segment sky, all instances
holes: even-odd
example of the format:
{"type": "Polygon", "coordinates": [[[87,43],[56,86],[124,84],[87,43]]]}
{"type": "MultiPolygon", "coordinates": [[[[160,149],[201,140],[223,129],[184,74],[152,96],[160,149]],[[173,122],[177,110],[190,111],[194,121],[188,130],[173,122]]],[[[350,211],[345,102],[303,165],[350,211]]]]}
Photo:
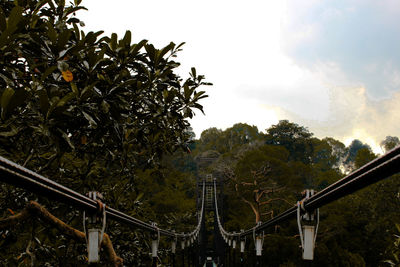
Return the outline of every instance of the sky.
{"type": "Polygon", "coordinates": [[[223,130],[239,122],[257,126],[261,132],[285,118],[307,128],[319,138],[332,137],[348,144],[356,138],[369,144],[375,152],[382,153],[378,145],[387,135],[400,137],[400,0],[328,0],[324,1],[308,0],[267,1],[261,0],[238,1],[234,0],[204,1],[180,0],[148,0],[144,1],[122,0],[108,1],[104,0],[86,1],[82,3],[89,11],[80,11],[78,17],[84,21],[86,31],[104,30],[106,35],[116,32],[121,38],[126,30],[131,30],[134,43],[146,39],[160,49],[170,43],[186,43],[177,58],[181,65],[178,71],[183,78],[187,78],[191,67],[196,67],[197,73],[205,75],[206,80],[214,84],[210,87],[202,87],[210,97],[202,101],[205,113],[197,112],[191,124],[198,138],[203,130],[214,126],[223,130]]]}

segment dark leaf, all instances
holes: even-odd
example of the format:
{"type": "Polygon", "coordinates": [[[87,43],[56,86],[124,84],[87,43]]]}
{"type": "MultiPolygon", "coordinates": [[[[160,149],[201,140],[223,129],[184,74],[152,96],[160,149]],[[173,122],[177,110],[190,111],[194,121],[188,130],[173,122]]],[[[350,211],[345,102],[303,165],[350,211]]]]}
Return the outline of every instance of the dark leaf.
{"type": "Polygon", "coordinates": [[[38,90],[37,93],[39,97],[40,103],[40,107],[43,114],[46,114],[48,110],[50,105],[49,104],[49,99],[46,90],[38,90]]]}
{"type": "Polygon", "coordinates": [[[42,74],[40,82],[43,82],[53,71],[57,69],[57,66],[50,66],[52,67],[47,68],[43,74],[42,74]]]}
{"type": "Polygon", "coordinates": [[[15,6],[12,10],[8,18],[7,23],[7,27],[10,33],[13,33],[16,29],[17,25],[20,21],[22,17],[23,8],[19,6],[15,6]]]}
{"type": "Polygon", "coordinates": [[[82,112],[82,113],[84,116],[88,121],[90,125],[93,129],[96,129],[97,128],[97,124],[95,120],[87,113],[83,111],[82,112]]]}
{"type": "Polygon", "coordinates": [[[142,47],[148,42],[147,40],[143,40],[141,41],[137,44],[132,45],[131,51],[130,52],[133,56],[137,54],[142,47]]]}
{"type": "Polygon", "coordinates": [[[65,29],[67,30],[64,30],[59,34],[58,39],[57,47],[59,51],[63,50],[65,46],[71,35],[71,30],[65,29]]]}
{"type": "Polygon", "coordinates": [[[3,32],[6,28],[7,27],[6,18],[2,8],[0,6],[0,31],[3,32]]]}
{"type": "Polygon", "coordinates": [[[1,104],[2,112],[1,114],[3,119],[5,119],[5,115],[7,111],[7,108],[11,100],[11,99],[15,92],[12,88],[8,87],[4,90],[4,91],[1,97],[1,104]]]}
{"type": "Polygon", "coordinates": [[[131,40],[131,32],[128,30],[127,30],[123,39],[125,46],[130,46],[131,40]]]}
{"type": "Polygon", "coordinates": [[[60,129],[58,127],[58,130],[61,134],[63,138],[67,143],[74,151],[75,147],[71,141],[71,140],[67,133],[66,133],[60,129]]]}
{"type": "Polygon", "coordinates": [[[110,42],[109,43],[110,47],[114,52],[117,47],[117,38],[118,38],[116,33],[112,33],[110,42]]]}

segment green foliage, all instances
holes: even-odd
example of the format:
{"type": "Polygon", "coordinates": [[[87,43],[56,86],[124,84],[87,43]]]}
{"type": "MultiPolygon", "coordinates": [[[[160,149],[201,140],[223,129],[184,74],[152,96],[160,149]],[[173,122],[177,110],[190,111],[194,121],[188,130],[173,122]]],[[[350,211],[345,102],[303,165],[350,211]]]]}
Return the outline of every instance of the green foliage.
{"type": "MultiPolygon", "coordinates": [[[[173,213],[180,212],[185,213],[189,211],[193,212],[195,209],[195,180],[192,174],[179,171],[172,165],[166,166],[164,164],[162,168],[140,171],[136,174],[137,178],[136,186],[136,190],[143,198],[153,212],[151,220],[163,223],[164,219],[164,216],[168,216],[173,213]]],[[[193,225],[187,225],[189,228],[193,225]]],[[[169,227],[173,225],[165,225],[169,227]]]]}
{"type": "Polygon", "coordinates": [[[221,153],[225,153],[233,151],[245,144],[250,144],[255,142],[261,139],[263,135],[259,132],[256,126],[251,126],[243,123],[239,123],[223,131],[216,128],[210,128],[202,132],[200,139],[198,140],[198,144],[197,153],[206,151],[211,150],[215,150],[221,153]]]}
{"type": "MultiPolygon", "coordinates": [[[[196,216],[192,213],[195,203],[195,176],[203,171],[225,176],[226,212],[224,220],[229,231],[254,226],[254,209],[247,203],[251,203],[263,221],[289,208],[296,200],[300,191],[305,188],[323,189],[344,175],[340,170],[351,171],[376,158],[367,144],[355,139],[349,147],[332,138],[317,139],[303,126],[284,120],[266,130],[266,134],[259,132],[257,127],[239,123],[223,131],[216,128],[207,129],[192,145],[193,134],[190,130],[188,119],[192,118],[196,109],[203,111],[199,101],[207,95],[198,87],[209,84],[192,68],[189,78],[184,80],[174,72],[179,65],[175,59],[182,46],[171,43],[159,50],[145,40],[135,43],[129,31],[120,39],[116,34],[102,37],[102,32],[86,32],[81,29],[82,22],[76,17],[76,12],[83,9],[79,2],[22,0],[0,2],[0,154],[71,188],[80,192],[96,190],[104,193],[107,204],[138,218],[160,222],[160,226],[186,231],[196,222],[196,216]],[[189,147],[193,150],[193,156],[174,151],[189,147]],[[201,158],[212,159],[202,166],[201,158]]],[[[387,259],[398,265],[398,236],[393,244],[394,225],[399,222],[399,177],[396,176],[321,209],[321,225],[317,242],[315,266],[377,266],[387,259]]],[[[29,264],[63,266],[67,263],[74,266],[85,264],[85,245],[72,242],[54,230],[33,221],[0,233],[0,264],[14,266],[29,264]]],[[[301,262],[295,222],[289,222],[274,229],[265,245],[264,260],[274,266],[300,266],[301,262]]],[[[109,222],[108,229],[117,251],[124,259],[127,266],[149,266],[149,246],[147,233],[130,229],[115,222],[109,222]]],[[[26,201],[34,196],[21,190],[1,184],[0,199],[1,217],[5,217],[23,208],[26,201]]],[[[39,198],[54,214],[77,228],[81,226],[80,213],[68,207],[39,198]]],[[[388,136],[381,144],[386,151],[399,144],[398,138],[388,136]]],[[[213,215],[206,215],[207,223],[211,228],[213,215]]],[[[166,249],[159,252],[164,256],[166,249]]]]}
{"type": "MultiPolygon", "coordinates": [[[[347,147],[339,141],[332,138],[317,138],[305,128],[289,121],[282,121],[266,130],[267,134],[256,133],[250,142],[243,142],[243,138],[229,139],[231,129],[237,125],[223,131],[215,128],[204,131],[193,152],[197,157],[212,159],[212,163],[204,164],[204,172],[224,177],[224,191],[225,195],[224,208],[224,226],[229,232],[253,227],[255,214],[253,207],[259,212],[261,221],[265,221],[289,208],[299,200],[301,191],[306,188],[312,188],[319,191],[343,177],[347,172],[364,165],[376,157],[369,146],[356,139],[347,147]],[[281,198],[287,201],[272,201],[266,205],[257,207],[256,199],[264,188],[275,190],[272,195],[264,194],[259,198],[265,201],[275,198],[281,198]]],[[[393,235],[396,231],[394,225],[400,221],[399,209],[400,205],[399,196],[400,181],[396,175],[340,200],[334,202],[320,209],[320,223],[314,260],[311,266],[380,266],[384,263],[397,263],[398,251],[393,243],[393,235]]],[[[263,249],[262,262],[272,266],[302,266],[297,226],[295,221],[289,221],[273,229],[268,230],[263,249]]],[[[254,264],[253,253],[249,253],[245,263],[254,264]]],[[[249,129],[251,126],[241,124],[242,128],[249,129]]]]}
{"type": "Polygon", "coordinates": [[[400,266],[400,224],[396,224],[397,234],[394,235],[395,240],[389,250],[390,255],[391,256],[389,257],[393,259],[385,260],[385,263],[389,264],[391,266],[400,266]]]}
{"type": "MultiPolygon", "coordinates": [[[[80,5],[81,1],[74,1],[68,4],[64,1],[44,0],[24,0],[20,1],[2,1],[0,5],[0,97],[1,114],[0,127],[0,154],[43,175],[82,193],[92,190],[103,192],[108,205],[131,214],[144,217],[152,215],[140,207],[142,191],[136,181],[136,175],[142,170],[157,168],[163,155],[173,152],[180,148],[186,148],[192,137],[188,130],[189,124],[188,119],[192,118],[196,109],[203,111],[199,101],[208,96],[198,87],[208,84],[192,67],[189,79],[182,79],[175,71],[179,64],[175,59],[183,44],[177,45],[171,43],[159,49],[145,40],[135,43],[128,30],[121,39],[115,34],[103,37],[102,32],[86,32],[81,29],[82,22],[76,16],[76,12],[85,8],[80,5]]],[[[130,257],[132,262],[139,261],[143,246],[129,247],[130,241],[137,242],[143,238],[139,233],[127,234],[114,229],[110,224],[111,234],[116,240],[116,246],[124,248],[117,251],[130,257]],[[131,256],[125,249],[133,251],[131,256]]],[[[29,195],[7,186],[0,195],[2,211],[9,207],[16,211],[22,207],[29,195]],[[16,199],[5,199],[11,195],[16,199]]],[[[67,206],[48,205],[53,213],[69,214],[67,206]]],[[[53,249],[64,242],[55,240],[49,253],[61,258],[61,253],[53,249]]],[[[167,192],[162,193],[160,189],[153,203],[160,203],[167,192]]],[[[19,247],[10,252],[5,264],[20,251],[19,247]]],[[[171,211],[174,205],[185,203],[177,200],[165,204],[171,211]]],[[[77,256],[73,252],[67,262],[77,256]]],[[[57,265],[56,260],[50,259],[51,264],[57,265]]],[[[175,194],[176,187],[167,194],[175,194]]],[[[43,240],[45,236],[41,234],[38,239],[43,240]]],[[[187,201],[186,209],[192,203],[187,201]]],[[[41,248],[47,245],[41,241],[41,248]]]]}
{"type": "Polygon", "coordinates": [[[385,152],[387,152],[400,144],[400,141],[398,137],[388,136],[386,136],[385,140],[381,141],[381,143],[380,144],[384,151],[385,152]]]}
{"type": "Polygon", "coordinates": [[[361,167],[366,164],[372,160],[376,158],[376,155],[372,152],[370,148],[365,148],[365,147],[358,150],[354,161],[355,167],[356,169],[361,167]]]}
{"type": "Polygon", "coordinates": [[[313,138],[312,140],[313,144],[313,148],[312,163],[319,166],[321,169],[328,170],[334,168],[339,168],[342,160],[345,156],[347,151],[345,145],[338,141],[332,138],[326,137],[328,138],[321,139],[313,138]]]}
{"type": "Polygon", "coordinates": [[[63,154],[70,152],[84,160],[87,168],[101,161],[103,167],[108,162],[121,158],[121,170],[130,165],[141,166],[151,159],[185,144],[189,137],[185,130],[189,125],[187,119],[193,116],[192,108],[203,109],[198,101],[205,97],[204,92],[195,90],[203,83],[204,76],[199,75],[192,69],[191,77],[184,82],[173,71],[180,64],[172,60],[181,47],[172,43],[159,50],[145,40],[132,45],[129,30],[120,41],[115,33],[110,37],[99,38],[102,32],[93,32],[85,33],[79,30],[79,20],[70,15],[83,7],[72,5],[68,7],[51,2],[41,7],[36,1],[26,1],[24,6],[11,7],[15,2],[6,2],[2,7],[5,16],[8,20],[7,28],[1,33],[4,38],[0,60],[0,83],[2,115],[1,135],[4,143],[22,139],[26,140],[25,151],[20,155],[21,148],[7,146],[5,150],[18,161],[24,159],[25,152],[33,150],[32,160],[37,160],[41,166],[50,159],[60,160],[63,154]],[[73,80],[67,83],[62,74],[69,70],[73,75],[73,80]],[[102,155],[102,160],[98,159],[98,155],[102,155]]]}
{"type": "MultiPolygon", "coordinates": [[[[280,201],[287,201],[282,193],[283,189],[287,189],[293,186],[296,182],[293,178],[293,174],[287,163],[288,153],[286,148],[266,145],[257,149],[251,150],[243,154],[241,158],[237,161],[233,174],[226,173],[240,198],[252,208],[257,222],[271,212],[273,207],[282,206],[280,201]]],[[[287,208],[287,204],[283,206],[287,208]]]]}
{"type": "Polygon", "coordinates": [[[301,161],[305,163],[309,163],[313,152],[312,149],[313,149],[312,142],[311,138],[313,134],[309,132],[306,128],[290,122],[287,120],[281,120],[277,125],[273,125],[267,129],[267,143],[269,144],[282,146],[286,148],[290,153],[290,160],[301,161]]]}
{"type": "Polygon", "coordinates": [[[347,150],[347,153],[344,162],[343,162],[346,172],[350,172],[356,169],[357,167],[355,164],[356,159],[358,151],[362,149],[363,149],[365,155],[367,150],[371,151],[370,145],[362,143],[360,140],[355,139],[352,142],[349,146],[347,150]]]}

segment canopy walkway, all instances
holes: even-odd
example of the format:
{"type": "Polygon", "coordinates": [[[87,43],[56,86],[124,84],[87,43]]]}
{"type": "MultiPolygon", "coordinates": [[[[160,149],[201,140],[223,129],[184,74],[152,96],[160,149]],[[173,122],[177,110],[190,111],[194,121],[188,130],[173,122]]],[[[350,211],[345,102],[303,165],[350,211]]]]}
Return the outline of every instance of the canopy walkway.
{"type": "Polygon", "coordinates": [[[400,171],[400,147],[397,147],[386,154],[374,160],[321,191],[314,194],[313,190],[307,190],[303,199],[293,204],[293,207],[265,222],[259,223],[250,229],[238,229],[232,233],[225,229],[221,214],[223,208],[220,197],[222,190],[218,193],[218,187],[222,187],[212,175],[208,175],[201,181],[198,202],[198,221],[191,232],[187,233],[159,228],[156,223],[145,222],[110,207],[104,204],[101,194],[92,192],[87,196],[81,194],[57,183],[0,156],[0,181],[52,199],[65,203],[83,211],[83,226],[87,243],[88,257],[89,263],[99,261],[99,246],[103,237],[106,220],[114,220],[125,224],[135,229],[140,229],[149,232],[151,240],[152,265],[157,267],[157,261],[160,238],[167,238],[171,246],[170,251],[172,266],[178,265],[175,258],[177,253],[181,254],[180,266],[245,266],[244,255],[248,242],[254,242],[255,254],[257,258],[257,265],[262,266],[261,258],[264,239],[264,234],[267,229],[290,219],[297,220],[303,259],[312,260],[314,256],[314,250],[319,224],[319,208],[338,199],[353,193],[376,182],[386,178],[400,171]],[[207,233],[204,220],[206,212],[214,212],[214,246],[210,248],[207,243],[207,233]],[[235,253],[239,253],[239,261],[235,262],[235,253]],[[100,226],[95,224],[100,221],[100,226]]]}

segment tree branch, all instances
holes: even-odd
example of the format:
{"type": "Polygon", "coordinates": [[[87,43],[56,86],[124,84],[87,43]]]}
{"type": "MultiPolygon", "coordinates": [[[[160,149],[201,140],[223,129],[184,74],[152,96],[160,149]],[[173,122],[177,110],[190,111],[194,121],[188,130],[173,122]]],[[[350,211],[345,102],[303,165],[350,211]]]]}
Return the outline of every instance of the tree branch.
{"type": "Polygon", "coordinates": [[[276,201],[280,200],[285,202],[289,204],[289,205],[293,205],[293,203],[291,203],[286,200],[282,198],[273,198],[275,199],[270,199],[266,201],[261,202],[259,205],[262,206],[260,205],[265,205],[271,203],[272,201],[276,201]]]}
{"type": "Polygon", "coordinates": [[[256,217],[256,223],[260,220],[260,216],[259,212],[253,204],[254,203],[252,203],[246,199],[244,197],[240,196],[242,200],[243,201],[249,205],[253,211],[256,217]]]}
{"type": "MultiPolygon", "coordinates": [[[[58,229],[62,233],[79,242],[86,242],[85,234],[80,231],[75,229],[62,221],[53,215],[42,206],[34,201],[30,201],[27,205],[24,210],[17,214],[4,219],[0,219],[0,230],[1,230],[15,224],[20,223],[32,217],[38,217],[49,224],[58,229]]],[[[101,245],[106,251],[109,259],[113,264],[115,266],[123,266],[123,262],[122,258],[118,257],[116,254],[111,241],[108,234],[104,233],[103,239],[101,245]]]]}

